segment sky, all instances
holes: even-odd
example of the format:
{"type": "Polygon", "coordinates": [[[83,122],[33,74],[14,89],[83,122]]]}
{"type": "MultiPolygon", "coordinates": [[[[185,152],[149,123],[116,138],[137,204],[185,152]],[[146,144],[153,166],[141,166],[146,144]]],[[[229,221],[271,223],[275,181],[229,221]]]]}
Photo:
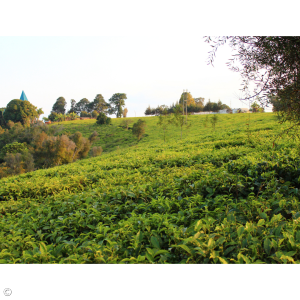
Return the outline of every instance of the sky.
{"type": "Polygon", "coordinates": [[[204,97],[206,101],[210,100],[216,103],[219,99],[224,103],[234,108],[246,106],[239,101],[241,82],[240,75],[229,70],[226,64],[232,53],[230,48],[226,46],[219,49],[213,66],[207,64],[208,54],[210,47],[201,35],[191,42],[189,38],[170,36],[157,37],[149,36],[109,37],[105,36],[99,37],[55,37],[51,36],[39,37],[17,37],[1,36],[0,41],[0,107],[5,107],[10,100],[19,98],[23,89],[30,103],[44,110],[44,116],[48,116],[57,98],[63,96],[66,100],[69,108],[71,99],[78,101],[85,97],[91,102],[97,94],[102,94],[107,102],[114,93],[124,93],[128,96],[124,106],[128,108],[128,117],[144,116],[144,112],[148,106],[169,105],[178,101],[182,92],[185,88],[195,97],[204,97]]]}

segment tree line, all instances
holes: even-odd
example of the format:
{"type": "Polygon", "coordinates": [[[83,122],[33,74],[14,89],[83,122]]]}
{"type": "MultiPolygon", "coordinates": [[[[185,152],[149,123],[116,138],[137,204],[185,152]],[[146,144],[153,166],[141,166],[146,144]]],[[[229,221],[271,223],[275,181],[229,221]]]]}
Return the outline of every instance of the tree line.
{"type": "Polygon", "coordinates": [[[45,121],[49,120],[52,121],[63,121],[67,119],[73,120],[79,117],[86,117],[97,118],[100,113],[107,115],[115,114],[117,118],[127,117],[128,109],[124,108],[127,97],[125,93],[116,93],[109,99],[107,103],[104,98],[101,94],[97,94],[94,99],[91,103],[86,97],[77,102],[73,99],[71,99],[70,104],[70,109],[67,111],[66,109],[67,103],[64,97],[59,97],[54,104],[51,112],[48,118],[44,118],[45,121]]]}
{"type": "Polygon", "coordinates": [[[184,107],[184,114],[187,110],[187,113],[200,112],[207,111],[218,112],[219,110],[226,109],[230,109],[229,105],[223,104],[220,100],[217,102],[211,102],[209,98],[208,103],[204,104],[205,100],[206,99],[201,97],[195,98],[192,97],[191,93],[187,92],[183,92],[181,95],[180,99],[174,105],[174,103],[170,106],[169,107],[165,105],[159,105],[155,108],[151,108],[149,104],[148,108],[145,110],[144,114],[147,115],[160,115],[167,111],[168,114],[172,113],[176,113],[174,112],[176,111],[178,106],[181,107],[181,108],[183,112],[183,105],[184,107]]]}

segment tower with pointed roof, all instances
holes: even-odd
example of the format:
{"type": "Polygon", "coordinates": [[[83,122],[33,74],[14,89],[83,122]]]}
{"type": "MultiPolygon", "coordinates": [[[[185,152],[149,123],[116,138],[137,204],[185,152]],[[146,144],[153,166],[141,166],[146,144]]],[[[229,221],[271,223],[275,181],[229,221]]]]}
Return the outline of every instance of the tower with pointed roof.
{"type": "Polygon", "coordinates": [[[25,93],[24,92],[23,90],[22,93],[20,97],[20,100],[27,101],[28,101],[28,100],[25,93]]]}

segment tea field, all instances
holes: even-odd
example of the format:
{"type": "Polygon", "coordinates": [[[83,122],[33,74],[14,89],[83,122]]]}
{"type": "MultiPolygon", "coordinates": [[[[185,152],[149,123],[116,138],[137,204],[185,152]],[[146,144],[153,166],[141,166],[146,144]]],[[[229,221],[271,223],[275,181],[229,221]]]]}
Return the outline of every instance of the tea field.
{"type": "Polygon", "coordinates": [[[99,133],[100,139],[97,143],[103,147],[105,153],[99,157],[84,159],[68,165],[28,173],[0,180],[0,263],[60,263],[64,264],[129,263],[207,264],[300,263],[300,207],[299,203],[300,173],[299,142],[286,136],[273,141],[286,125],[280,125],[272,113],[259,114],[244,114],[220,115],[214,131],[205,116],[190,116],[192,126],[180,136],[180,129],[173,126],[167,131],[167,141],[163,144],[163,132],[157,125],[157,117],[142,118],[147,122],[146,135],[138,142],[131,132],[118,127],[119,119],[113,119],[113,126],[95,126],[95,120],[64,122],[65,130],[70,132],[79,130],[87,136],[96,129],[99,133]]]}

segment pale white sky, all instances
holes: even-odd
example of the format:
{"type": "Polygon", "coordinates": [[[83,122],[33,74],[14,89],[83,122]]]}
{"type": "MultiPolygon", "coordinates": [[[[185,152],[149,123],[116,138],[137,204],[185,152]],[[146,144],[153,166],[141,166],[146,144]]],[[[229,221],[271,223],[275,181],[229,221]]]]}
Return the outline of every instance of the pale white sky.
{"type": "Polygon", "coordinates": [[[37,106],[42,107],[46,115],[48,115],[57,97],[64,96],[69,105],[71,99],[78,101],[83,98],[93,100],[96,94],[101,93],[107,101],[115,93],[126,93],[128,98],[125,102],[129,112],[128,116],[142,116],[149,103],[153,107],[163,104],[169,105],[178,100],[183,89],[188,89],[194,97],[203,97],[207,100],[215,101],[219,100],[233,107],[238,107],[242,105],[238,99],[240,85],[240,76],[228,70],[225,64],[226,60],[230,55],[230,49],[224,47],[218,52],[214,67],[207,65],[209,47],[204,41],[202,37],[198,37],[192,43],[181,38],[170,37],[24,37],[0,37],[0,44],[1,86],[0,91],[1,107],[6,105],[10,100],[20,97],[22,90],[24,90],[30,102],[37,106]]]}
{"type": "MultiPolygon", "coordinates": [[[[38,0],[20,1],[16,0],[5,3],[0,21],[0,107],[6,106],[9,101],[20,97],[23,89],[30,102],[44,111],[48,116],[56,99],[61,96],[65,97],[69,109],[71,99],[78,101],[83,98],[93,100],[96,94],[102,94],[107,102],[114,93],[127,93],[126,106],[129,112],[128,116],[143,116],[145,110],[149,104],[153,107],[164,104],[168,106],[177,101],[185,88],[195,97],[203,97],[212,101],[221,101],[232,107],[246,107],[239,101],[241,80],[239,75],[229,70],[225,64],[232,51],[224,46],[218,51],[214,66],[207,65],[208,52],[210,48],[204,41],[203,35],[225,35],[229,33],[235,35],[252,35],[261,25],[246,21],[247,15],[235,15],[230,5],[240,3],[234,0],[225,5],[223,1],[203,4],[200,8],[197,1],[176,2],[172,1],[156,1],[142,5],[139,1],[131,0],[125,4],[121,1],[98,2],[87,0],[83,6],[74,1],[54,0],[50,6],[43,6],[38,0]]],[[[282,34],[282,26],[276,23],[272,25],[273,32],[263,32],[259,29],[259,34],[282,34]]],[[[246,9],[249,15],[256,11],[254,5],[246,9]]],[[[268,7],[270,13],[275,17],[277,12],[268,7]]]]}

